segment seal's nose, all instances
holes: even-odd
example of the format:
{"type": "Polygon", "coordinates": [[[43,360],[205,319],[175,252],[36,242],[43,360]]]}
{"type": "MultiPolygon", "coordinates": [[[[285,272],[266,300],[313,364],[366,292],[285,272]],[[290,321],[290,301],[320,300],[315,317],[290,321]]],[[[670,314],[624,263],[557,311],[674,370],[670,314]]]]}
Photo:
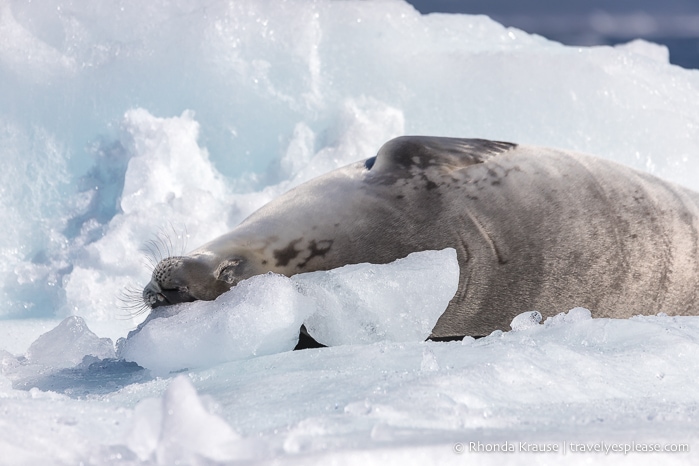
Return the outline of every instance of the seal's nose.
{"type": "Polygon", "coordinates": [[[152,281],[143,289],[143,301],[152,309],[163,306],[187,302],[191,302],[197,300],[188,291],[186,287],[181,287],[174,289],[166,289],[161,287],[157,282],[152,281]]]}
{"type": "Polygon", "coordinates": [[[157,282],[151,281],[146,286],[143,291],[143,297],[144,303],[152,309],[160,306],[169,304],[166,299],[165,295],[162,294],[161,289],[157,282]]]}

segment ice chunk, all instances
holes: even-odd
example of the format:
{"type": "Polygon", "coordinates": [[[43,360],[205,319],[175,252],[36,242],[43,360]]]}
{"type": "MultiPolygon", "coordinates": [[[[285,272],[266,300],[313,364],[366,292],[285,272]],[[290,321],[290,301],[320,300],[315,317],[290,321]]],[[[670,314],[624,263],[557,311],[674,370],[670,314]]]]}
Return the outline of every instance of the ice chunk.
{"type": "Polygon", "coordinates": [[[158,465],[197,463],[202,458],[218,462],[234,459],[237,453],[236,442],[240,437],[223,419],[207,411],[188,377],[182,374],[173,379],[161,400],[147,399],[136,405],[132,430],[127,440],[128,447],[144,462],[155,456],[158,465]]]}
{"type": "Polygon", "coordinates": [[[293,283],[285,276],[271,274],[256,276],[244,281],[212,302],[199,301],[166,308],[166,312],[171,315],[151,319],[137,331],[131,333],[128,338],[119,342],[119,356],[149,369],[156,375],[187,368],[207,367],[219,363],[252,356],[276,353],[293,349],[298,340],[299,330],[304,320],[314,309],[313,302],[299,293],[293,283]]]}
{"type": "Polygon", "coordinates": [[[225,461],[231,459],[234,442],[240,438],[223,419],[206,411],[204,407],[188,377],[181,375],[174,379],[163,396],[162,409],[162,423],[156,455],[159,464],[174,464],[178,462],[189,463],[194,457],[199,456],[216,461],[225,461]]]}
{"type": "Polygon", "coordinates": [[[20,365],[20,363],[17,358],[8,352],[4,350],[0,350],[0,373],[4,374],[4,373],[13,371],[15,369],[20,365]]]}
{"type": "Polygon", "coordinates": [[[293,281],[300,286],[302,292],[317,301],[317,311],[305,321],[308,333],[321,343],[332,346],[345,344],[368,343],[385,340],[396,341],[419,341],[427,338],[457,290],[459,277],[459,268],[455,249],[448,248],[440,251],[425,251],[411,254],[406,257],[384,265],[361,264],[345,266],[334,270],[313,272],[292,277],[293,281]]]}
{"type": "Polygon", "coordinates": [[[513,331],[518,331],[537,326],[542,320],[542,316],[540,312],[536,311],[530,311],[517,315],[511,322],[510,326],[513,331]]]}
{"type": "Polygon", "coordinates": [[[465,336],[462,340],[462,345],[466,346],[471,345],[475,342],[476,342],[476,339],[474,337],[470,336],[465,336]]]}
{"type": "Polygon", "coordinates": [[[386,265],[365,264],[351,265],[332,270],[297,275],[291,278],[270,273],[245,280],[213,302],[196,302],[156,309],[137,330],[118,342],[119,356],[149,369],[156,375],[187,368],[208,367],[222,362],[291,350],[297,344],[300,326],[305,323],[308,332],[320,342],[329,345],[366,343],[384,340],[401,341],[420,341],[426,339],[458,287],[459,270],[455,249],[447,249],[440,251],[423,251],[386,265]]]}
{"type": "Polygon", "coordinates": [[[85,355],[90,355],[103,359],[115,357],[114,346],[110,338],[100,338],[91,331],[81,317],[72,316],[63,320],[57,327],[42,335],[28,348],[26,358],[29,363],[42,365],[56,369],[73,367],[81,363],[85,355]]]}
{"type": "Polygon", "coordinates": [[[640,39],[637,39],[624,44],[620,44],[615,46],[616,49],[626,51],[649,58],[658,62],[666,64],[670,62],[670,54],[667,46],[657,44],[640,39]]]}
{"type": "Polygon", "coordinates": [[[567,312],[560,313],[545,320],[543,325],[547,327],[552,327],[592,319],[590,310],[580,307],[572,308],[567,312]]]}
{"type": "Polygon", "coordinates": [[[63,320],[53,329],[39,336],[29,347],[24,357],[14,357],[0,349],[0,370],[11,382],[14,389],[36,389],[76,396],[110,392],[129,384],[149,379],[143,369],[135,364],[116,360],[114,346],[111,339],[99,337],[89,329],[82,317],[72,316],[63,320]]]}

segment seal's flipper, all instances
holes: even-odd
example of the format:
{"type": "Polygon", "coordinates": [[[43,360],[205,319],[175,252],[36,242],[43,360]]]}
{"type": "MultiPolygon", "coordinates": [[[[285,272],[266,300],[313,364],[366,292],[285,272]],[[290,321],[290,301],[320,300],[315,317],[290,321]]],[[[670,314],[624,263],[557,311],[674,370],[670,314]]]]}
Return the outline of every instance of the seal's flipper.
{"type": "Polygon", "coordinates": [[[300,329],[299,336],[299,341],[293,351],[300,350],[318,348],[323,348],[328,346],[324,345],[316,341],[308,332],[303,324],[300,329]]]}
{"type": "Polygon", "coordinates": [[[365,167],[378,175],[389,174],[395,174],[403,170],[409,173],[415,169],[424,170],[434,167],[444,168],[448,171],[464,168],[471,165],[482,163],[493,157],[516,148],[516,144],[505,142],[476,139],[418,136],[402,136],[389,141],[380,148],[375,158],[368,159],[365,163],[365,167]]]}

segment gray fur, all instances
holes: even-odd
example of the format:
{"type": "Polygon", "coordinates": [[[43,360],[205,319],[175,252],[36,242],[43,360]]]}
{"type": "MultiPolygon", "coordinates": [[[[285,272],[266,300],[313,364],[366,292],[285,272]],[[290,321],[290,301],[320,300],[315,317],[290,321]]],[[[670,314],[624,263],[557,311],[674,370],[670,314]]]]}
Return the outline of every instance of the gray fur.
{"type": "MultiPolygon", "coordinates": [[[[289,275],[316,270],[325,270],[352,263],[387,263],[415,251],[455,247],[461,268],[459,290],[433,330],[433,336],[485,335],[496,329],[508,330],[511,319],[523,311],[538,310],[546,317],[580,305],[591,310],[594,317],[626,318],[636,314],[696,315],[699,271],[699,194],[613,162],[571,152],[482,140],[427,137],[401,137],[385,143],[372,163],[358,162],[323,175],[279,197],[246,219],[236,229],[184,257],[155,268],[153,281],[144,289],[144,298],[152,304],[161,287],[163,269],[180,263],[174,286],[180,297],[211,300],[242,279],[268,270],[289,275]]],[[[166,304],[188,300],[168,297],[166,304]]]]}

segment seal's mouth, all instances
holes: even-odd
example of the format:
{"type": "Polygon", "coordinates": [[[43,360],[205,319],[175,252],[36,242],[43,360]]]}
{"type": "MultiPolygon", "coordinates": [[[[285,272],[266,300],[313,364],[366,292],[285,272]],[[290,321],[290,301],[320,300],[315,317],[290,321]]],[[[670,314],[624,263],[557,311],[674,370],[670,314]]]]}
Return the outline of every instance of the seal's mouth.
{"type": "Polygon", "coordinates": [[[195,301],[197,299],[188,293],[187,287],[182,287],[174,289],[163,289],[155,283],[151,282],[144,288],[143,297],[145,304],[152,309],[163,306],[167,306],[182,303],[195,301]]]}

